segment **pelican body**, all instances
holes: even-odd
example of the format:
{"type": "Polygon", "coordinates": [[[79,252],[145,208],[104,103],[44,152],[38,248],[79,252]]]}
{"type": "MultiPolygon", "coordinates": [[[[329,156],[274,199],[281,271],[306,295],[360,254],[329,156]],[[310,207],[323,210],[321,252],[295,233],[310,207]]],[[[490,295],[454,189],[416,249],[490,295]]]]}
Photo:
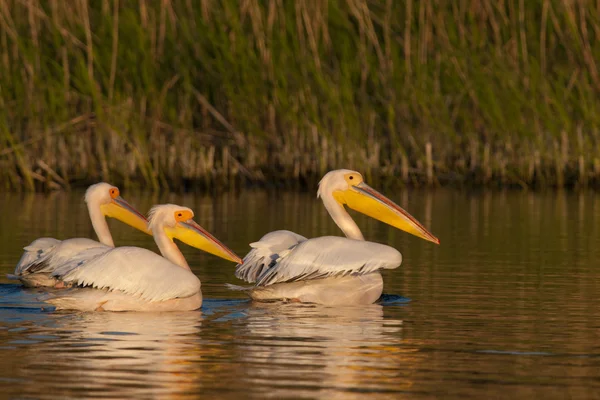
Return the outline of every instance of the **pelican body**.
{"type": "Polygon", "coordinates": [[[367,185],[358,172],[349,170],[335,170],[326,174],[320,182],[317,196],[321,198],[330,215],[346,237],[327,236],[310,239],[289,231],[282,230],[268,233],[257,242],[249,244],[253,248],[236,268],[236,277],[255,285],[247,288],[232,286],[232,288],[245,291],[252,299],[260,301],[285,300],[333,305],[370,304],[378,300],[383,289],[382,269],[394,269],[401,265],[402,259],[400,252],[390,246],[366,241],[357,225],[344,208],[348,207],[426,240],[439,244],[439,240],[407,212],[383,195],[367,185]]]}
{"type": "Polygon", "coordinates": [[[57,294],[51,294],[42,300],[54,305],[59,309],[74,309],[84,311],[183,311],[199,309],[202,304],[201,282],[192,272],[188,264],[173,239],[177,239],[189,245],[234,262],[243,262],[239,257],[194,221],[192,209],[171,204],[154,206],[150,212],[148,229],[152,231],[153,237],[163,256],[146,249],[135,247],[103,248],[96,247],[85,250],[75,256],[68,262],[53,270],[51,276],[75,287],[57,294]]]}
{"type": "Polygon", "coordinates": [[[54,269],[69,261],[73,257],[83,251],[96,248],[105,249],[114,248],[114,243],[105,217],[115,218],[143,232],[151,234],[147,227],[148,222],[145,217],[121,197],[118,188],[103,182],[92,185],[88,188],[84,197],[92,224],[99,241],[85,238],[74,238],[60,241],[52,238],[39,238],[24,248],[24,252],[15,269],[14,275],[8,275],[12,279],[18,279],[26,286],[33,287],[46,286],[63,287],[62,283],[50,274],[54,269]]]}

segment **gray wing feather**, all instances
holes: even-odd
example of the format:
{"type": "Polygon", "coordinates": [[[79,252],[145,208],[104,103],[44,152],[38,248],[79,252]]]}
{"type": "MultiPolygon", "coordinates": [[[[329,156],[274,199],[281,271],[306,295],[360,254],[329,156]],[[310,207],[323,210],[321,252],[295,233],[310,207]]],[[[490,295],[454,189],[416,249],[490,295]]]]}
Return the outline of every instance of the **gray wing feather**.
{"type": "Polygon", "coordinates": [[[256,281],[259,276],[267,271],[276,259],[280,257],[280,253],[286,251],[297,244],[307,240],[306,238],[293,232],[285,230],[278,230],[265,235],[257,242],[251,243],[252,250],[243,258],[243,264],[237,264],[236,269],[235,276],[246,281],[251,283],[256,281]]]}
{"type": "Polygon", "coordinates": [[[61,242],[60,240],[49,238],[40,238],[35,240],[29,245],[23,248],[25,250],[15,268],[14,275],[18,276],[27,273],[31,273],[30,269],[35,265],[43,262],[48,259],[50,254],[61,242]]]}

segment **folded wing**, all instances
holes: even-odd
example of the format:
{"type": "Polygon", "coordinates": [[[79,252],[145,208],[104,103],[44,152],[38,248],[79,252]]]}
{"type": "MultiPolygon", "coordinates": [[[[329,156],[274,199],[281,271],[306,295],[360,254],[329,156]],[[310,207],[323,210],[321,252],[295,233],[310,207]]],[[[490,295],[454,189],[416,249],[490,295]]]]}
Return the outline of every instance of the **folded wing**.
{"type": "Polygon", "coordinates": [[[71,283],[79,286],[110,290],[116,290],[139,297],[150,302],[162,301],[192,296],[200,291],[200,281],[191,271],[181,268],[155,253],[145,249],[134,247],[121,247],[107,249],[93,248],[79,253],[68,262],[55,269],[52,275],[66,283],[71,283]]]}
{"type": "Polygon", "coordinates": [[[272,261],[270,266],[262,271],[256,279],[256,285],[261,286],[305,280],[319,279],[328,277],[367,274],[382,269],[395,269],[402,263],[402,256],[397,250],[387,245],[338,237],[326,236],[303,241],[280,253],[278,258],[272,261]]]}
{"type": "Polygon", "coordinates": [[[79,238],[69,239],[61,241],[53,238],[41,238],[36,240],[24,248],[25,251],[15,269],[15,275],[21,275],[29,273],[44,272],[48,272],[57,267],[63,264],[83,251],[94,248],[110,249],[110,247],[93,240],[84,238],[79,238]]]}

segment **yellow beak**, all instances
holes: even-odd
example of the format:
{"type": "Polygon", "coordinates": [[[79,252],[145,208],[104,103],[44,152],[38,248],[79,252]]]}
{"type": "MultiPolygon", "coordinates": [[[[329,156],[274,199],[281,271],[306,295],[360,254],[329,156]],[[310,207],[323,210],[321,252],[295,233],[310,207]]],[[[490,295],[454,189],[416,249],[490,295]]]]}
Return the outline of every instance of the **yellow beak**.
{"type": "Polygon", "coordinates": [[[139,212],[122,198],[119,196],[111,200],[111,203],[105,204],[101,206],[101,211],[105,216],[117,219],[147,234],[152,235],[152,233],[147,227],[148,222],[146,218],[139,212]]]}
{"type": "Polygon", "coordinates": [[[351,187],[344,191],[337,191],[333,193],[334,198],[341,204],[344,204],[357,211],[426,240],[439,244],[439,240],[406,211],[386,197],[363,182],[359,184],[351,187]]]}
{"type": "Polygon", "coordinates": [[[174,228],[166,228],[167,235],[172,238],[175,238],[191,246],[225,259],[231,261],[241,264],[243,263],[242,259],[207,231],[191,219],[184,222],[178,222],[174,228]]]}

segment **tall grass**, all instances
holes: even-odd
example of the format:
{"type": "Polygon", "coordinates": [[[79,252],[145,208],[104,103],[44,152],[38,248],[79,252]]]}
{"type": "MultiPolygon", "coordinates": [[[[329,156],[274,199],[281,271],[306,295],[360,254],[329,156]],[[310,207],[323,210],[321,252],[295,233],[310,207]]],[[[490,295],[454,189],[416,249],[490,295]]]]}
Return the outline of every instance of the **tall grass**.
{"type": "Polygon", "coordinates": [[[121,185],[176,189],[192,184],[227,186],[237,182],[304,182],[315,179],[331,168],[350,167],[364,172],[370,179],[387,178],[412,184],[466,183],[521,185],[598,185],[600,181],[600,1],[546,0],[537,2],[500,0],[405,0],[218,0],[97,0],[0,0],[0,182],[4,187],[33,189],[58,187],[104,179],[121,185]]]}

